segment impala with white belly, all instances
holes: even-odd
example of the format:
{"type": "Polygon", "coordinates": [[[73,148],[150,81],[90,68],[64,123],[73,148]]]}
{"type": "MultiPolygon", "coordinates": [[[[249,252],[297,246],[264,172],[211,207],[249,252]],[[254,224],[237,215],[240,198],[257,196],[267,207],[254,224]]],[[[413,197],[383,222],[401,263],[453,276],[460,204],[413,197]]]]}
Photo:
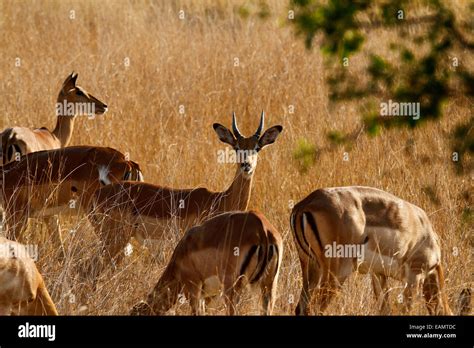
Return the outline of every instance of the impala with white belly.
{"type": "Polygon", "coordinates": [[[383,314],[389,314],[387,278],[391,277],[401,281],[406,285],[402,297],[404,312],[408,313],[411,308],[414,295],[422,284],[427,307],[430,314],[451,314],[443,288],[444,278],[441,263],[441,253],[439,240],[426,213],[420,208],[384,191],[370,187],[351,186],[319,189],[312,193],[295,206],[291,215],[291,226],[298,249],[303,275],[303,287],[298,305],[296,309],[296,314],[309,314],[311,300],[316,297],[316,313],[323,313],[336,291],[354,271],[371,274],[375,294],[383,314]],[[326,247],[334,245],[362,247],[362,257],[352,255],[341,257],[329,257],[325,252],[326,247]]]}

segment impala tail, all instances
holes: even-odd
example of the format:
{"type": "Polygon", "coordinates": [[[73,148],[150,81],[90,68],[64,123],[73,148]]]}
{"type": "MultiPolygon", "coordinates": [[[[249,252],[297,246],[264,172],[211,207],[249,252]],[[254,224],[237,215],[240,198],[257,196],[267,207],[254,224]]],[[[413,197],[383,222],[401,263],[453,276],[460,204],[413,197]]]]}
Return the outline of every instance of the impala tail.
{"type": "Polygon", "coordinates": [[[242,263],[238,279],[246,279],[250,285],[258,285],[262,292],[262,310],[265,315],[271,315],[273,310],[275,298],[276,298],[277,285],[282,258],[283,251],[283,247],[281,243],[275,239],[271,232],[268,232],[267,244],[254,245],[250,248],[242,263]]]}
{"type": "Polygon", "coordinates": [[[124,178],[125,181],[135,181],[144,182],[144,178],[140,168],[138,164],[136,162],[130,161],[129,162],[130,167],[130,171],[127,172],[124,178]]]}
{"type": "Polygon", "coordinates": [[[1,156],[0,165],[4,165],[8,163],[18,159],[26,153],[26,145],[22,140],[17,140],[15,136],[16,134],[12,128],[6,128],[1,134],[1,156]]]}
{"type": "Polygon", "coordinates": [[[305,255],[305,257],[320,262],[323,260],[323,249],[319,230],[314,216],[309,212],[299,212],[294,209],[291,215],[291,219],[290,223],[296,243],[301,254],[305,255]],[[311,245],[309,241],[313,241],[316,241],[315,245],[311,245]]]}
{"type": "Polygon", "coordinates": [[[246,276],[250,284],[260,281],[264,276],[274,278],[278,272],[281,261],[281,252],[280,247],[270,234],[270,239],[268,245],[253,245],[249,250],[241,266],[240,276],[246,276]]]}
{"type": "Polygon", "coordinates": [[[107,166],[103,165],[98,167],[99,180],[102,186],[124,181],[144,181],[143,175],[139,166],[136,162],[131,161],[123,159],[118,161],[115,165],[111,166],[107,166]]]}

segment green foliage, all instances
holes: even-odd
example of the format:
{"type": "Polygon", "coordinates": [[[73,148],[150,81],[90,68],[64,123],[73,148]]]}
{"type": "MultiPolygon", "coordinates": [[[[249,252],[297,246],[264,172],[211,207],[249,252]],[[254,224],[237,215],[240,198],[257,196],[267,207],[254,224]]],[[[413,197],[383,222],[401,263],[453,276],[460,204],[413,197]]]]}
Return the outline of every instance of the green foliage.
{"type": "Polygon", "coordinates": [[[329,132],[328,132],[327,136],[330,142],[335,145],[341,145],[346,143],[347,141],[347,136],[343,134],[339,131],[331,131],[329,132]]]}
{"type": "MultiPolygon", "coordinates": [[[[452,11],[439,0],[421,0],[415,4],[406,0],[329,0],[325,1],[311,0],[290,0],[290,6],[295,12],[295,19],[291,22],[298,34],[303,36],[307,47],[312,48],[316,37],[319,46],[325,56],[325,62],[330,72],[327,74],[331,100],[336,101],[359,98],[363,98],[371,107],[364,117],[367,131],[373,135],[378,133],[379,127],[406,126],[413,128],[427,121],[435,120],[441,118],[445,101],[454,96],[465,96],[471,99],[474,95],[474,76],[472,71],[468,70],[466,62],[455,67],[452,59],[461,51],[472,53],[474,45],[463,36],[460,26],[452,11]],[[366,33],[377,28],[389,29],[399,32],[397,42],[387,42],[386,55],[376,54],[364,46],[366,33]],[[390,99],[402,103],[420,103],[420,117],[382,117],[380,109],[381,102],[386,102],[390,99]],[[347,72],[352,67],[340,63],[360,51],[366,54],[369,60],[365,70],[359,73],[365,77],[355,81],[347,72]],[[413,16],[414,7],[421,4],[426,6],[430,14],[417,17],[413,16]],[[410,31],[410,26],[416,26],[416,30],[410,31]],[[359,18],[371,18],[364,22],[359,18]],[[397,52],[397,58],[393,58],[393,52],[397,52]]],[[[473,152],[472,138],[466,144],[455,143],[464,154],[473,152]]],[[[468,136],[472,137],[472,131],[468,136]]]]}
{"type": "Polygon", "coordinates": [[[317,153],[317,149],[315,145],[310,143],[307,139],[302,138],[298,140],[296,148],[293,154],[293,158],[297,161],[301,172],[306,173],[310,167],[314,164],[317,153]]]}
{"type": "Polygon", "coordinates": [[[262,0],[247,0],[237,8],[237,13],[241,18],[246,19],[252,16],[256,16],[261,19],[267,19],[270,15],[270,8],[266,1],[262,0]]]}

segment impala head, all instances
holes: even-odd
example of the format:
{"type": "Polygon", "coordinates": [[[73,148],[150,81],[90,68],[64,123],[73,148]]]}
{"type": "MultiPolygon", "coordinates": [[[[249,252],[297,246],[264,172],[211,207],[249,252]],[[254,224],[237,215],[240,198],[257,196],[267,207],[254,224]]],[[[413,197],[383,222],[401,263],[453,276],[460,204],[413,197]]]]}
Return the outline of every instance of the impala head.
{"type": "Polygon", "coordinates": [[[236,157],[241,173],[245,176],[250,176],[254,173],[257,163],[258,152],[266,146],[274,143],[279,134],[282,132],[283,127],[280,125],[273,126],[268,129],[262,134],[264,127],[264,112],[262,111],[260,123],[256,131],[252,136],[248,137],[243,136],[238,129],[235,113],[233,113],[232,122],[232,131],[220,124],[214,123],[213,127],[221,141],[232,146],[236,153],[236,157]]]}
{"type": "Polygon", "coordinates": [[[93,96],[81,87],[76,85],[78,74],[73,72],[68,76],[64,82],[58,97],[56,107],[56,112],[58,116],[68,116],[73,117],[77,115],[99,115],[104,114],[107,110],[107,105],[93,96]]]}

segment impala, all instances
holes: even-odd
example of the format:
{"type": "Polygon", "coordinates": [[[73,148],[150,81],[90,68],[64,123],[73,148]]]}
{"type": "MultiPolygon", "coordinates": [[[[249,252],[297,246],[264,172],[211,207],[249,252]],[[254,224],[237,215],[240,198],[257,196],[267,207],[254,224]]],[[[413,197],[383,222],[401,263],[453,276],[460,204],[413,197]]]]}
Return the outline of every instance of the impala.
{"type": "Polygon", "coordinates": [[[2,237],[0,237],[0,315],[58,315],[56,308],[45,286],[43,279],[36,266],[34,261],[25,246],[2,237]]]}
{"type": "Polygon", "coordinates": [[[24,127],[14,127],[5,129],[1,134],[1,154],[2,158],[0,165],[8,163],[22,156],[32,152],[55,149],[68,146],[72,136],[74,121],[76,116],[85,114],[89,115],[94,114],[99,115],[104,114],[107,110],[107,105],[97,99],[82,88],[76,85],[78,75],[73,73],[67,77],[62,86],[57,99],[56,109],[57,119],[55,129],[51,132],[46,128],[32,129],[24,127]]]}
{"type": "Polygon", "coordinates": [[[309,307],[314,295],[317,299],[316,311],[321,314],[328,305],[336,290],[341,287],[348,276],[354,271],[371,274],[374,292],[382,314],[388,314],[390,310],[388,299],[387,280],[389,276],[405,283],[403,295],[403,308],[406,313],[410,312],[414,294],[422,284],[427,307],[430,314],[451,314],[443,288],[444,282],[439,241],[425,212],[420,208],[386,192],[375,188],[353,186],[332,188],[318,189],[296,205],[291,214],[291,226],[297,246],[303,274],[303,288],[295,314],[309,314],[309,307]],[[335,244],[362,247],[363,257],[328,257],[327,249],[335,244]]]}
{"type": "MultiPolygon", "coordinates": [[[[109,185],[97,191],[93,200],[92,213],[88,216],[103,244],[105,257],[113,261],[118,261],[124,256],[121,252],[127,244],[132,236],[142,243],[147,239],[156,240],[160,239],[165,231],[175,222],[184,230],[217,213],[235,210],[246,210],[249,202],[253,177],[257,163],[257,153],[266,146],[274,142],[282,130],[282,126],[278,125],[270,128],[261,134],[264,127],[264,113],[262,112],[260,123],[255,134],[249,137],[242,136],[237,126],[234,113],[232,123],[233,132],[216,122],[213,127],[219,138],[223,142],[230,145],[240,156],[241,160],[237,165],[235,177],[228,189],[222,192],[212,192],[205,188],[185,189],[176,189],[145,183],[135,183],[131,182],[109,185]]],[[[103,260],[99,258],[89,265],[88,274],[97,274],[101,272],[103,267],[103,260]]]]}
{"type": "MultiPolygon", "coordinates": [[[[124,180],[142,180],[140,169],[136,163],[127,160],[123,154],[116,150],[109,148],[82,146],[76,146],[47,151],[34,152],[22,157],[20,161],[14,161],[0,168],[0,173],[3,180],[1,190],[2,204],[4,208],[8,235],[10,239],[21,239],[21,234],[25,228],[29,217],[45,217],[61,213],[80,214],[85,212],[92,195],[100,186],[124,180]]],[[[60,230],[57,230],[56,241],[61,242],[60,230]]]]}
{"type": "Polygon", "coordinates": [[[249,286],[260,289],[262,297],[262,309],[265,314],[271,314],[275,298],[279,271],[282,259],[283,247],[281,235],[262,214],[253,211],[223,213],[208,220],[201,225],[191,228],[181,240],[176,248],[166,269],[152,292],[148,295],[147,300],[139,303],[131,311],[131,315],[161,315],[167,312],[176,302],[180,295],[189,300],[193,315],[205,314],[204,302],[208,303],[212,298],[223,295],[227,305],[228,315],[236,314],[235,308],[242,290],[249,286]]]}

